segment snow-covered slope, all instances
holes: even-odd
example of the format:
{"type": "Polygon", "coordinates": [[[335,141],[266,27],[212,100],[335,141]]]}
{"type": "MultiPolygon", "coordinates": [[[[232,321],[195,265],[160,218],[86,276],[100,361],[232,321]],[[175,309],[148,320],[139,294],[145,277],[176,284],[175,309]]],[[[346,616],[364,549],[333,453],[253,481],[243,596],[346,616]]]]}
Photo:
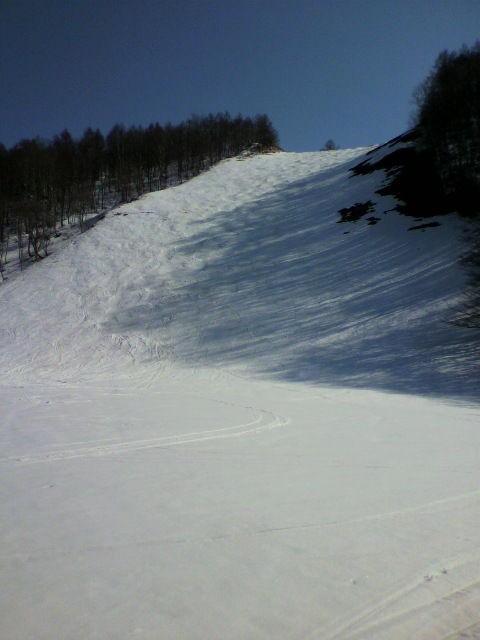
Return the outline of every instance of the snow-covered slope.
{"type": "Polygon", "coordinates": [[[2,592],[1,636],[11,639],[176,638],[194,639],[381,638],[447,638],[480,623],[478,530],[480,526],[478,372],[475,350],[476,333],[447,323],[461,298],[466,278],[457,261],[465,249],[462,224],[453,217],[442,218],[440,226],[411,232],[412,220],[392,212],[393,201],[374,194],[384,178],[380,172],[354,177],[348,172],[368,150],[300,154],[284,153],[228,160],[184,185],[146,196],[109,214],[105,220],[39,264],[0,287],[0,359],[2,592]],[[337,224],[340,208],[372,199],[379,224],[337,224]]]}
{"type": "Polygon", "coordinates": [[[456,263],[464,248],[460,223],[453,217],[442,219],[442,225],[425,233],[408,232],[412,219],[382,212],[392,207],[392,200],[373,195],[382,176],[349,177],[348,170],[365,152],[359,150],[303,154],[281,153],[225,162],[183,186],[145,196],[139,201],[119,209],[95,229],[73,241],[70,248],[1,288],[1,307],[8,310],[0,326],[1,372],[11,380],[13,375],[76,377],[79,370],[108,371],[114,362],[151,362],[157,369],[172,361],[189,367],[227,365],[284,379],[446,395],[475,394],[478,386],[467,363],[475,333],[450,326],[447,322],[464,289],[465,275],[456,263]],[[374,197],[382,221],[373,228],[361,221],[353,225],[337,225],[339,208],[374,197]]]}

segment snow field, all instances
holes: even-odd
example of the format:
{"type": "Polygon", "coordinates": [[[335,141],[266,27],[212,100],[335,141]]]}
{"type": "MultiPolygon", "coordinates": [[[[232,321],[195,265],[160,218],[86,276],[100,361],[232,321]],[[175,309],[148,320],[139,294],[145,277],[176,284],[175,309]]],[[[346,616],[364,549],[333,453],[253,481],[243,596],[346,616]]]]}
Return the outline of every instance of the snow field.
{"type": "Polygon", "coordinates": [[[471,334],[445,323],[445,316],[458,301],[465,277],[455,263],[462,250],[460,225],[451,219],[427,234],[407,232],[411,221],[384,213],[393,203],[377,198],[382,220],[376,227],[336,225],[337,209],[371,197],[380,176],[348,180],[347,171],[366,150],[301,154],[281,153],[225,162],[182,186],[147,196],[117,210],[70,246],[0,287],[0,422],[1,636],[13,640],[142,639],[233,640],[461,638],[480,624],[480,490],[479,417],[474,363],[469,350],[471,334]]]}

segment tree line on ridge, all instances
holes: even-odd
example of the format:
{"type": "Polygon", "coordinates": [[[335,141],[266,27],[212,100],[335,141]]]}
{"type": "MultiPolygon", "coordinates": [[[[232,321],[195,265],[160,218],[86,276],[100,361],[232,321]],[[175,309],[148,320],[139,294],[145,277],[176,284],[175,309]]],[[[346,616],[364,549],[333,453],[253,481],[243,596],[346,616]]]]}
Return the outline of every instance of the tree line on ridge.
{"type": "Polygon", "coordinates": [[[0,143],[0,273],[12,243],[17,244],[20,266],[27,260],[38,260],[46,256],[51,239],[58,229],[67,223],[82,222],[87,215],[118,203],[129,201],[145,193],[183,182],[207,169],[223,159],[234,156],[254,145],[259,151],[278,147],[278,135],[267,115],[262,114],[252,118],[239,115],[233,119],[227,112],[204,117],[194,116],[178,125],[154,123],[147,127],[115,125],[105,137],[98,129],[88,128],[80,138],[75,140],[66,129],[47,142],[39,138],[22,140],[9,149],[0,143]]]}

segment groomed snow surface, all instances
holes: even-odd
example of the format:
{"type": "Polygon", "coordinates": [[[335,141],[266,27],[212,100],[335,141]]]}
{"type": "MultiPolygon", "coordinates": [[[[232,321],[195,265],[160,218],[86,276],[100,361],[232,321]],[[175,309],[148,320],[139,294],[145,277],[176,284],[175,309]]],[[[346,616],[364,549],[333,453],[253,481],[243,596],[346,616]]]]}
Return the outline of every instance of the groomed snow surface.
{"type": "Polygon", "coordinates": [[[452,639],[480,637],[480,437],[477,333],[447,322],[461,298],[466,276],[456,261],[465,249],[463,225],[453,217],[424,232],[407,230],[415,222],[391,212],[393,201],[374,195],[384,176],[349,177],[348,169],[363,158],[365,150],[300,154],[284,153],[228,160],[184,185],[150,195],[110,213],[103,222],[0,287],[1,553],[0,638],[7,640],[229,640],[452,639]],[[339,209],[371,198],[376,204],[377,225],[336,223],[339,209]]]}

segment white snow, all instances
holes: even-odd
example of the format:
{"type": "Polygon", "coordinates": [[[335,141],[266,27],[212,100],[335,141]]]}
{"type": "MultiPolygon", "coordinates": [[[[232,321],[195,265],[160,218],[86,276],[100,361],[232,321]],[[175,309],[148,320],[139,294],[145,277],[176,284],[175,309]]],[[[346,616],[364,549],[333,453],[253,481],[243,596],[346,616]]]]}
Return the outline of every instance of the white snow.
{"type": "Polygon", "coordinates": [[[0,285],[1,563],[0,636],[9,640],[178,639],[192,640],[423,639],[477,637],[480,629],[480,430],[475,333],[446,322],[460,299],[466,276],[456,262],[464,248],[461,223],[450,217],[425,233],[406,231],[415,222],[391,212],[392,200],[374,195],[382,175],[348,178],[348,168],[362,159],[366,149],[302,154],[280,153],[224,162],[186,184],[147,196],[112,212],[92,230],[55,249],[52,256],[0,285]],[[380,224],[336,224],[339,208],[373,199],[380,224]]]}

